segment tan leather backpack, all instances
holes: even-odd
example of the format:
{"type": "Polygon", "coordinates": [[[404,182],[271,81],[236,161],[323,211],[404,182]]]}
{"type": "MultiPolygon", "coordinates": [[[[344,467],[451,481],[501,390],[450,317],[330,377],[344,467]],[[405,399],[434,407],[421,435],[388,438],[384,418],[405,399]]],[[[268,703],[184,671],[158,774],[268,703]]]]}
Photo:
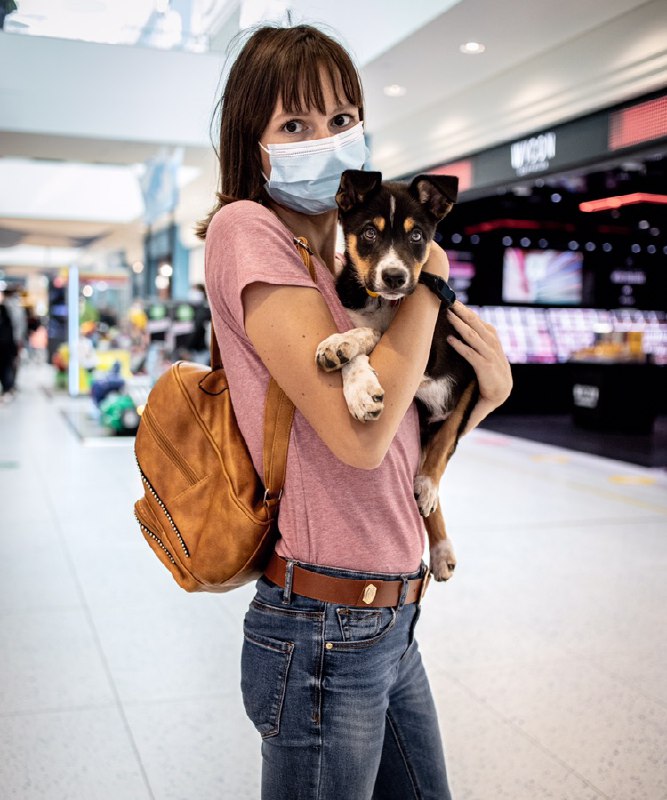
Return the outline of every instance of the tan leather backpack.
{"type": "MultiPolygon", "coordinates": [[[[215,334],[211,328],[211,367],[180,361],[171,366],[155,383],[141,416],[135,444],[135,454],[144,487],[144,496],[135,503],[135,515],[145,539],[181,587],[188,591],[226,592],[259,577],[278,539],[277,515],[284,479],[294,406],[271,377],[265,407],[263,463],[266,487],[261,482],[237,424],[215,334]]],[[[294,237],[299,252],[314,281],[316,278],[306,239],[294,237]]]]}

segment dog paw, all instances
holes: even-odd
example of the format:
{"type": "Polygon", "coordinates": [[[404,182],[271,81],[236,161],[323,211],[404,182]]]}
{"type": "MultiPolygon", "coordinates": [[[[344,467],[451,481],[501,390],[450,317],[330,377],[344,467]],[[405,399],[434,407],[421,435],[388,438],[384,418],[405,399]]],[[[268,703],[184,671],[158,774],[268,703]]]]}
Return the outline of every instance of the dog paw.
{"type": "Polygon", "coordinates": [[[358,353],[358,342],[345,334],[333,334],[319,344],[316,354],[316,358],[318,366],[325,371],[329,372],[341,369],[346,364],[352,360],[358,353]]]}
{"type": "Polygon", "coordinates": [[[371,367],[367,356],[358,356],[353,361],[343,366],[343,385],[344,395],[350,412],[358,421],[370,421],[378,418],[384,409],[384,391],[378,380],[375,370],[371,367]]]}
{"type": "Polygon", "coordinates": [[[448,581],[452,576],[456,566],[456,558],[450,540],[446,539],[437,543],[430,551],[430,570],[435,580],[440,581],[448,581]]]}
{"type": "Polygon", "coordinates": [[[414,493],[420,513],[425,518],[435,511],[438,505],[438,487],[432,479],[425,475],[417,475],[414,480],[414,493]]]}

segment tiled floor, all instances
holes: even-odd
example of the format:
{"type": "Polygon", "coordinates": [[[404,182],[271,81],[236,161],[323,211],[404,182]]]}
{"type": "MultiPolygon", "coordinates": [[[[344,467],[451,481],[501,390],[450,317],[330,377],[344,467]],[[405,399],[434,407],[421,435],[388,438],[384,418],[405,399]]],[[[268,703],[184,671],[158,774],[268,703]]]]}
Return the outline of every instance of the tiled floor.
{"type": "MultiPolygon", "coordinates": [[[[667,474],[479,430],[463,440],[442,487],[442,499],[460,563],[454,581],[430,587],[418,634],[437,701],[455,800],[667,800],[667,578],[667,474]]],[[[21,396],[0,410],[0,798],[63,800],[241,800],[259,797],[259,742],[243,711],[238,687],[242,616],[253,587],[222,596],[189,595],[177,589],[144,544],[130,511],[141,490],[129,441],[81,444],[60,413],[72,400],[47,397],[40,387],[51,382],[47,368],[24,371],[21,396]]]]}

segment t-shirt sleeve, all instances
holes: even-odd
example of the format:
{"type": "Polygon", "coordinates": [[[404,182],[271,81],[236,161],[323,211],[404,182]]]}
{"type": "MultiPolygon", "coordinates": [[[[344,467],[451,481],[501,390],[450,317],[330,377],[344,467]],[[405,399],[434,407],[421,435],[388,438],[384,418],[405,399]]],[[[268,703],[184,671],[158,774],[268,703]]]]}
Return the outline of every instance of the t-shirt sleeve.
{"type": "Polygon", "coordinates": [[[207,290],[210,304],[245,336],[244,314],[241,296],[245,287],[255,282],[317,288],[303,262],[288,230],[271,211],[251,201],[237,201],[221,208],[212,219],[206,235],[205,264],[207,290]]]}

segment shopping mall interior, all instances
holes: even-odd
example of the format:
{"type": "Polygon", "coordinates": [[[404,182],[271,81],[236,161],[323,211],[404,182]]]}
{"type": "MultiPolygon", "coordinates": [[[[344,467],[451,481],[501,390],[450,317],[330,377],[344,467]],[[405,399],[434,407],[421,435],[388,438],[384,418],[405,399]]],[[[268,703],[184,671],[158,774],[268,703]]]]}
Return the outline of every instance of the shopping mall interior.
{"type": "Polygon", "coordinates": [[[436,704],[453,798],[460,800],[667,800],[667,654],[664,632],[667,549],[667,5],[659,0],[507,0],[421,0],[417,3],[290,0],[18,0],[0,5],[0,550],[6,558],[0,604],[0,797],[21,800],[210,800],[261,797],[261,739],[245,714],[239,685],[244,614],[254,594],[252,582],[227,593],[187,593],[177,586],[148,546],[132,510],[144,491],[133,449],[152,386],[178,359],[209,365],[210,317],[205,288],[204,246],[194,229],[213,207],[218,184],[214,114],[232,61],[252,25],[316,25],[343,44],[354,57],[364,88],[366,167],[388,180],[409,181],[421,173],[458,177],[459,199],[434,236],[449,257],[451,286],[459,299],[495,328],[513,372],[510,398],[461,440],[438,490],[458,558],[453,579],[428,586],[417,635],[436,704]]]}

